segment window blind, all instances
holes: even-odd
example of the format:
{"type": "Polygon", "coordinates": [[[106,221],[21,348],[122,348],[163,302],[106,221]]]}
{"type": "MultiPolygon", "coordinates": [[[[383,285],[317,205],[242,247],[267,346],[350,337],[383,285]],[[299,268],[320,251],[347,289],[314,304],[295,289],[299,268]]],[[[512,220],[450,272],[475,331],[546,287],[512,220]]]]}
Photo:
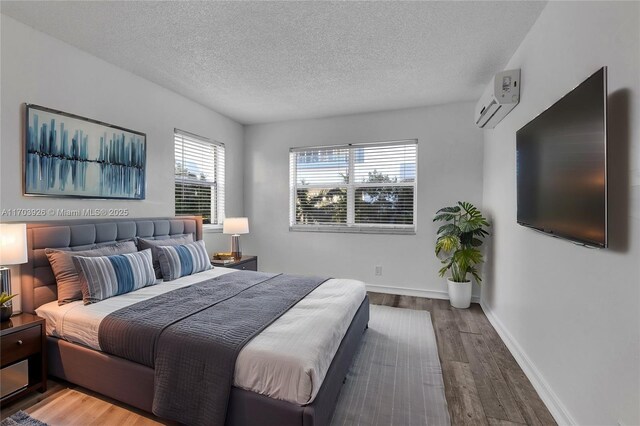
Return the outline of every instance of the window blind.
{"type": "Polygon", "coordinates": [[[204,224],[221,225],[224,219],[224,207],[225,149],[224,144],[213,142],[205,138],[176,129],[174,133],[175,177],[175,215],[202,215],[204,224]]]}
{"type": "Polygon", "coordinates": [[[401,141],[308,148],[291,148],[290,153],[290,225],[292,229],[305,230],[324,230],[364,232],[415,232],[416,202],[417,140],[401,141]]]}

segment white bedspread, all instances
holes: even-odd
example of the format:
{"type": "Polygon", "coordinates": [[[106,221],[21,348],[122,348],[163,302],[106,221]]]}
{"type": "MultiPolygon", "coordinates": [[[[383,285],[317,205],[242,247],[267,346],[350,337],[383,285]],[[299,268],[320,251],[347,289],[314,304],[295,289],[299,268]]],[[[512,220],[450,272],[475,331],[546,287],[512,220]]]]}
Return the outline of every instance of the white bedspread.
{"type": "MultiPolygon", "coordinates": [[[[301,405],[311,403],[319,390],[332,360],[357,310],[365,296],[365,285],[359,281],[343,279],[332,279],[322,284],[248,343],[241,351],[237,359],[235,371],[235,386],[301,405]]],[[[169,291],[207,279],[236,271],[231,269],[217,267],[208,271],[142,289],[86,306],[80,301],[58,306],[57,301],[43,305],[36,310],[37,314],[46,319],[47,334],[99,350],[98,331],[101,320],[114,311],[169,291]]]]}

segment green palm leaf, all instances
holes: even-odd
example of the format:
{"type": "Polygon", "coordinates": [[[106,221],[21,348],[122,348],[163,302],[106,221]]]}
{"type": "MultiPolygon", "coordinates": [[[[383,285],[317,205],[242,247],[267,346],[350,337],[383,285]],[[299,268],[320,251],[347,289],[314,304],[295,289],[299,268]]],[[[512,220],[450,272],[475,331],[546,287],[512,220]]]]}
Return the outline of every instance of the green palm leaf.
{"type": "Polygon", "coordinates": [[[469,273],[475,278],[478,283],[482,283],[482,279],[478,273],[477,269],[474,267],[470,267],[468,270],[469,273]]]}
{"type": "Polygon", "coordinates": [[[472,247],[474,248],[466,248],[458,250],[453,254],[454,261],[462,263],[463,262],[470,267],[473,264],[481,263],[483,259],[482,254],[478,248],[472,247]]]}
{"type": "Polygon", "coordinates": [[[448,221],[452,220],[456,218],[456,215],[451,213],[440,213],[442,214],[437,214],[433,219],[434,222],[437,221],[443,220],[448,221]]]}
{"type": "Polygon", "coordinates": [[[470,219],[462,218],[459,223],[459,227],[462,232],[472,232],[476,230],[481,228],[481,222],[475,219],[470,219]]]}
{"type": "Polygon", "coordinates": [[[439,238],[436,243],[435,250],[437,255],[442,251],[446,252],[450,252],[456,250],[460,245],[460,241],[458,237],[453,235],[446,235],[439,238]]]}
{"type": "Polygon", "coordinates": [[[0,305],[3,305],[8,302],[12,299],[18,295],[19,294],[9,294],[5,292],[1,292],[3,293],[0,293],[0,305]]]}
{"type": "Polygon", "coordinates": [[[453,235],[457,236],[461,235],[462,232],[458,226],[454,224],[447,224],[442,226],[438,229],[437,233],[439,236],[446,235],[453,235]]]}
{"type": "Polygon", "coordinates": [[[480,247],[482,245],[483,241],[477,238],[472,238],[470,244],[474,247],[480,247]]]}
{"type": "Polygon", "coordinates": [[[452,265],[448,264],[444,266],[439,270],[439,274],[442,278],[450,268],[451,266],[452,265]]]}
{"type": "Polygon", "coordinates": [[[456,213],[460,212],[460,207],[456,206],[451,206],[453,207],[446,207],[442,208],[436,212],[436,214],[443,213],[456,213]]]}
{"type": "Polygon", "coordinates": [[[473,234],[477,236],[486,236],[490,234],[486,231],[487,230],[482,229],[477,229],[473,231],[473,234]]]}

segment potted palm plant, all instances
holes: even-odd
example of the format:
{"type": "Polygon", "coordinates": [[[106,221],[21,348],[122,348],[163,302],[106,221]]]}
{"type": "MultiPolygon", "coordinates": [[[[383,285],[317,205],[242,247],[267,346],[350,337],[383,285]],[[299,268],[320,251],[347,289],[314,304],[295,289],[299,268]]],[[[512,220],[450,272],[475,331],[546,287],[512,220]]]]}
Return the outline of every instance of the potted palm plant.
{"type": "Polygon", "coordinates": [[[448,291],[451,305],[456,308],[469,308],[471,299],[472,284],[467,275],[471,275],[480,284],[481,278],[476,267],[483,262],[483,256],[480,250],[484,237],[490,234],[484,229],[490,225],[486,219],[478,209],[469,202],[458,202],[455,206],[443,208],[437,211],[433,221],[442,221],[447,222],[438,229],[435,250],[436,255],[441,261],[443,265],[439,272],[440,276],[444,276],[450,270],[451,275],[448,279],[448,291]]]}

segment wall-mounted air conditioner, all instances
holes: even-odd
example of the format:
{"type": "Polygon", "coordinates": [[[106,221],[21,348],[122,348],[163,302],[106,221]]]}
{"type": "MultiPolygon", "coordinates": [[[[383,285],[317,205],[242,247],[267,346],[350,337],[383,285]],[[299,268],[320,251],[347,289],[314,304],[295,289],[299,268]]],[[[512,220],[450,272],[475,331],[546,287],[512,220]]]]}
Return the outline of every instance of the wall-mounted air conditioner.
{"type": "Polygon", "coordinates": [[[520,97],[520,69],[508,70],[496,74],[480,99],[476,107],[475,122],[481,128],[493,128],[519,103],[520,97]]]}

